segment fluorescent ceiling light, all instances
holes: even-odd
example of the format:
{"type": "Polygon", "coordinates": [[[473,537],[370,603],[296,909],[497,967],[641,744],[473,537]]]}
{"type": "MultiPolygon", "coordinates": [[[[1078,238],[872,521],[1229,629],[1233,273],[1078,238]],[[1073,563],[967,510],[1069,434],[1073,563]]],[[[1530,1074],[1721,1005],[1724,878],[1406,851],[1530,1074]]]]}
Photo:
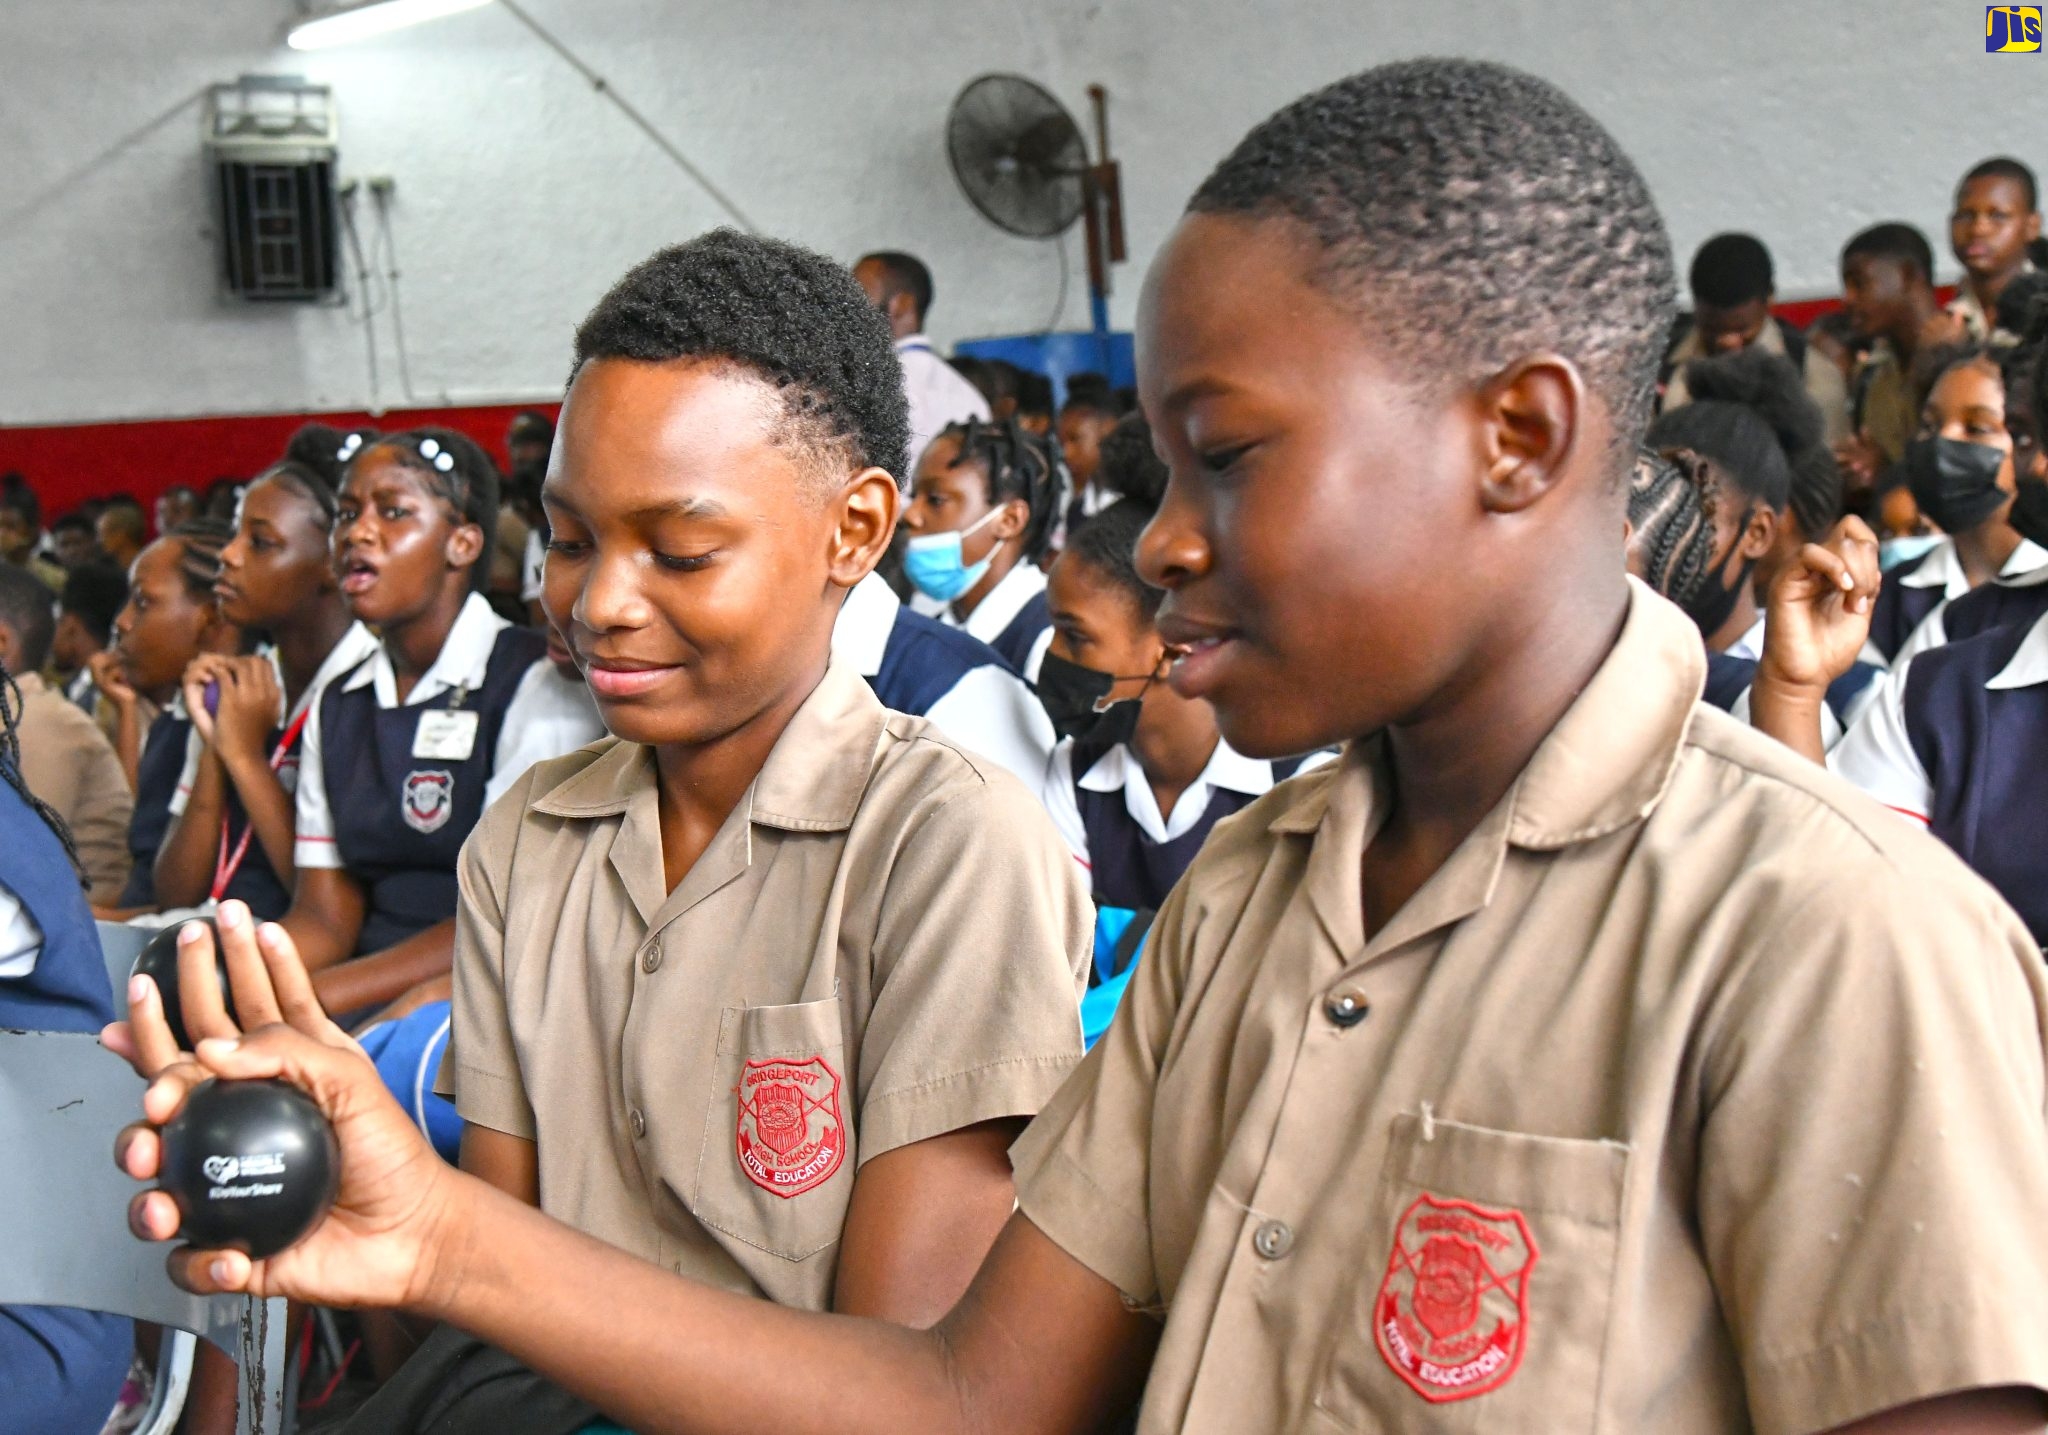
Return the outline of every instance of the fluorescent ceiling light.
{"type": "Polygon", "coordinates": [[[491,0],[375,0],[301,22],[290,29],[286,44],[297,50],[310,50],[345,44],[487,4],[491,0]]]}

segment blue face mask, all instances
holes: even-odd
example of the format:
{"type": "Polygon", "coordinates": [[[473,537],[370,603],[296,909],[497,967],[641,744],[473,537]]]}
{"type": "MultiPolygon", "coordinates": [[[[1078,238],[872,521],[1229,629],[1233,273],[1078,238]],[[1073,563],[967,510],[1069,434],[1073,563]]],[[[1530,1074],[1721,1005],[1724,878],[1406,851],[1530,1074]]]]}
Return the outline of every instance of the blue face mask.
{"type": "Polygon", "coordinates": [[[1879,544],[1881,571],[1888,572],[1901,564],[1912,561],[1928,552],[1942,540],[1940,535],[1931,534],[1887,538],[1879,544]]]}
{"type": "Polygon", "coordinates": [[[962,550],[964,538],[996,518],[1003,510],[999,507],[966,529],[911,537],[905,545],[904,564],[906,576],[919,591],[935,601],[950,602],[973,588],[990,570],[995,549],[972,567],[965,564],[962,550]]]}

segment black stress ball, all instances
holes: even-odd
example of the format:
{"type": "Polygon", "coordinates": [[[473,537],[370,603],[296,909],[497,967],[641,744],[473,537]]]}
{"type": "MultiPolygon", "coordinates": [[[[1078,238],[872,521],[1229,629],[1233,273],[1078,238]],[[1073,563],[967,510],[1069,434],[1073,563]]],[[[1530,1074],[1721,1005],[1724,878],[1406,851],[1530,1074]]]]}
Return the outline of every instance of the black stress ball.
{"type": "Polygon", "coordinates": [[[174,1199],[181,1214],[180,1238],[202,1248],[236,1248],[259,1260],[289,1248],[318,1223],[336,1196],[340,1156],[329,1124],[312,1099],[280,1080],[213,1080],[200,1084],[161,1133],[160,1188],[174,1199]]]}
{"type": "MultiPolygon", "coordinates": [[[[169,1029],[181,1051],[192,1051],[193,1043],[183,1023],[178,976],[177,950],[179,934],[187,923],[181,922],[161,930],[142,948],[131,969],[131,975],[149,976],[156,985],[169,1029]]],[[[227,1013],[231,1019],[235,1017],[227,967],[221,949],[218,928],[210,918],[201,920],[213,934],[216,972],[227,1013]]]]}

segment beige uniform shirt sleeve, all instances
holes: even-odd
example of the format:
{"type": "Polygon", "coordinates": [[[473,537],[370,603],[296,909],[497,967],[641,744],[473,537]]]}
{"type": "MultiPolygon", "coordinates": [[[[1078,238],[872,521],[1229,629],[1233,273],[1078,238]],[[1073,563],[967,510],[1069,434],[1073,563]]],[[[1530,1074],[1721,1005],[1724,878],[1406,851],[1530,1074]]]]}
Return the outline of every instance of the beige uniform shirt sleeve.
{"type": "Polygon", "coordinates": [[[503,881],[529,793],[530,773],[493,805],[462,848],[458,864],[458,897],[449,1040],[435,1084],[436,1093],[453,1099],[462,1120],[529,1140],[536,1138],[536,1124],[514,1047],[506,1000],[503,881]]]}
{"type": "Polygon", "coordinates": [[[24,681],[21,753],[22,775],[30,790],[61,816],[69,828],[95,904],[115,905],[129,878],[132,863],[126,840],[134,799],[114,748],[92,719],[57,693],[24,681]]]}
{"type": "Polygon", "coordinates": [[[1709,1268],[1744,1367],[1748,1398],[1758,1435],[1801,1435],[1960,1388],[2017,1384],[2048,1388],[2048,1244],[2040,1230],[2048,1204],[2048,1143],[2044,1143],[2044,988],[2040,958],[2017,919],[1975,879],[1947,865],[1866,889],[1862,902],[1798,905],[1789,929],[1756,943],[1750,969],[1732,974],[1720,1009],[1708,1016],[1697,1207],[1709,1268]]]}
{"type": "Polygon", "coordinates": [[[892,867],[873,953],[875,992],[859,1055],[860,1157],[863,1162],[891,1149],[979,1122],[1036,1113],[1082,1057],[1078,1002],[1091,956],[1093,908],[1071,857],[1034,798],[1006,773],[996,772],[933,810],[906,840],[892,867]]]}
{"type": "Polygon", "coordinates": [[[1063,1250],[1116,1287],[1134,1308],[1157,1307],[1161,1295],[1148,1214],[1154,1097],[1180,1005],[1188,961],[1189,884],[1184,880],[1169,896],[1147,938],[1142,955],[1111,1024],[1079,1068],[1011,1148],[1019,1208],[1027,1218],[1063,1250]]]}

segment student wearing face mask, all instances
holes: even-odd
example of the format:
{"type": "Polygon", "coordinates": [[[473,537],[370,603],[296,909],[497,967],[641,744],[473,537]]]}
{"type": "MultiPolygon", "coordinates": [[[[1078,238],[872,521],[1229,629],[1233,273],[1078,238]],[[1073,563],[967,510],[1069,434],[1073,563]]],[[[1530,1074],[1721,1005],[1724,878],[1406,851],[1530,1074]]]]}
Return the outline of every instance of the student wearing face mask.
{"type": "Polygon", "coordinates": [[[1947,535],[1920,558],[1892,569],[1875,602],[1865,660],[1895,662],[1913,634],[1937,609],[1995,579],[2010,581],[2048,567],[2048,549],[2027,539],[2007,521],[2015,496],[2014,439],[2008,425],[2008,372],[2019,373],[2027,350],[2011,350],[2002,361],[1981,348],[1964,348],[1946,354],[1929,366],[1933,377],[1925,393],[1920,431],[1906,449],[1903,467],[1918,509],[1947,535]]]}
{"type": "Polygon", "coordinates": [[[1050,544],[1060,496],[1060,475],[1049,445],[1010,422],[1000,425],[972,420],[947,427],[930,443],[919,462],[902,526],[909,536],[904,551],[905,572],[920,594],[912,606],[988,644],[1028,681],[1050,641],[1045,575],[1037,565],[1050,544]]]}
{"type": "MultiPolygon", "coordinates": [[[[2000,362],[2005,382],[2005,428],[2011,442],[2012,500],[2003,520],[2022,539],[2021,553],[2028,545],[2048,551],[2048,453],[2044,453],[2038,420],[2044,398],[2044,346],[2039,335],[2031,335],[2025,347],[2013,351],[2000,362]]],[[[1935,607],[1917,627],[1894,659],[1895,667],[1924,652],[2001,626],[2030,622],[2048,609],[2048,564],[2007,576],[2003,574],[1935,607]]]]}
{"type": "Polygon", "coordinates": [[[1245,757],[1224,741],[1209,703],[1180,695],[1164,680],[1178,654],[1160,635],[1154,622],[1165,592],[1144,582],[1134,565],[1138,538],[1156,514],[1167,479],[1142,414],[1132,414],[1103,441],[1096,481],[1114,501],[1074,530],[1048,578],[1053,633],[1036,685],[1059,738],[1041,797],[1078,861],[1087,869],[1098,912],[1097,959],[1082,1019],[1091,1040],[1106,1023],[1136,958],[1143,932],[1219,821],[1247,806],[1304,766],[1300,758],[1272,761],[1245,757]]]}

